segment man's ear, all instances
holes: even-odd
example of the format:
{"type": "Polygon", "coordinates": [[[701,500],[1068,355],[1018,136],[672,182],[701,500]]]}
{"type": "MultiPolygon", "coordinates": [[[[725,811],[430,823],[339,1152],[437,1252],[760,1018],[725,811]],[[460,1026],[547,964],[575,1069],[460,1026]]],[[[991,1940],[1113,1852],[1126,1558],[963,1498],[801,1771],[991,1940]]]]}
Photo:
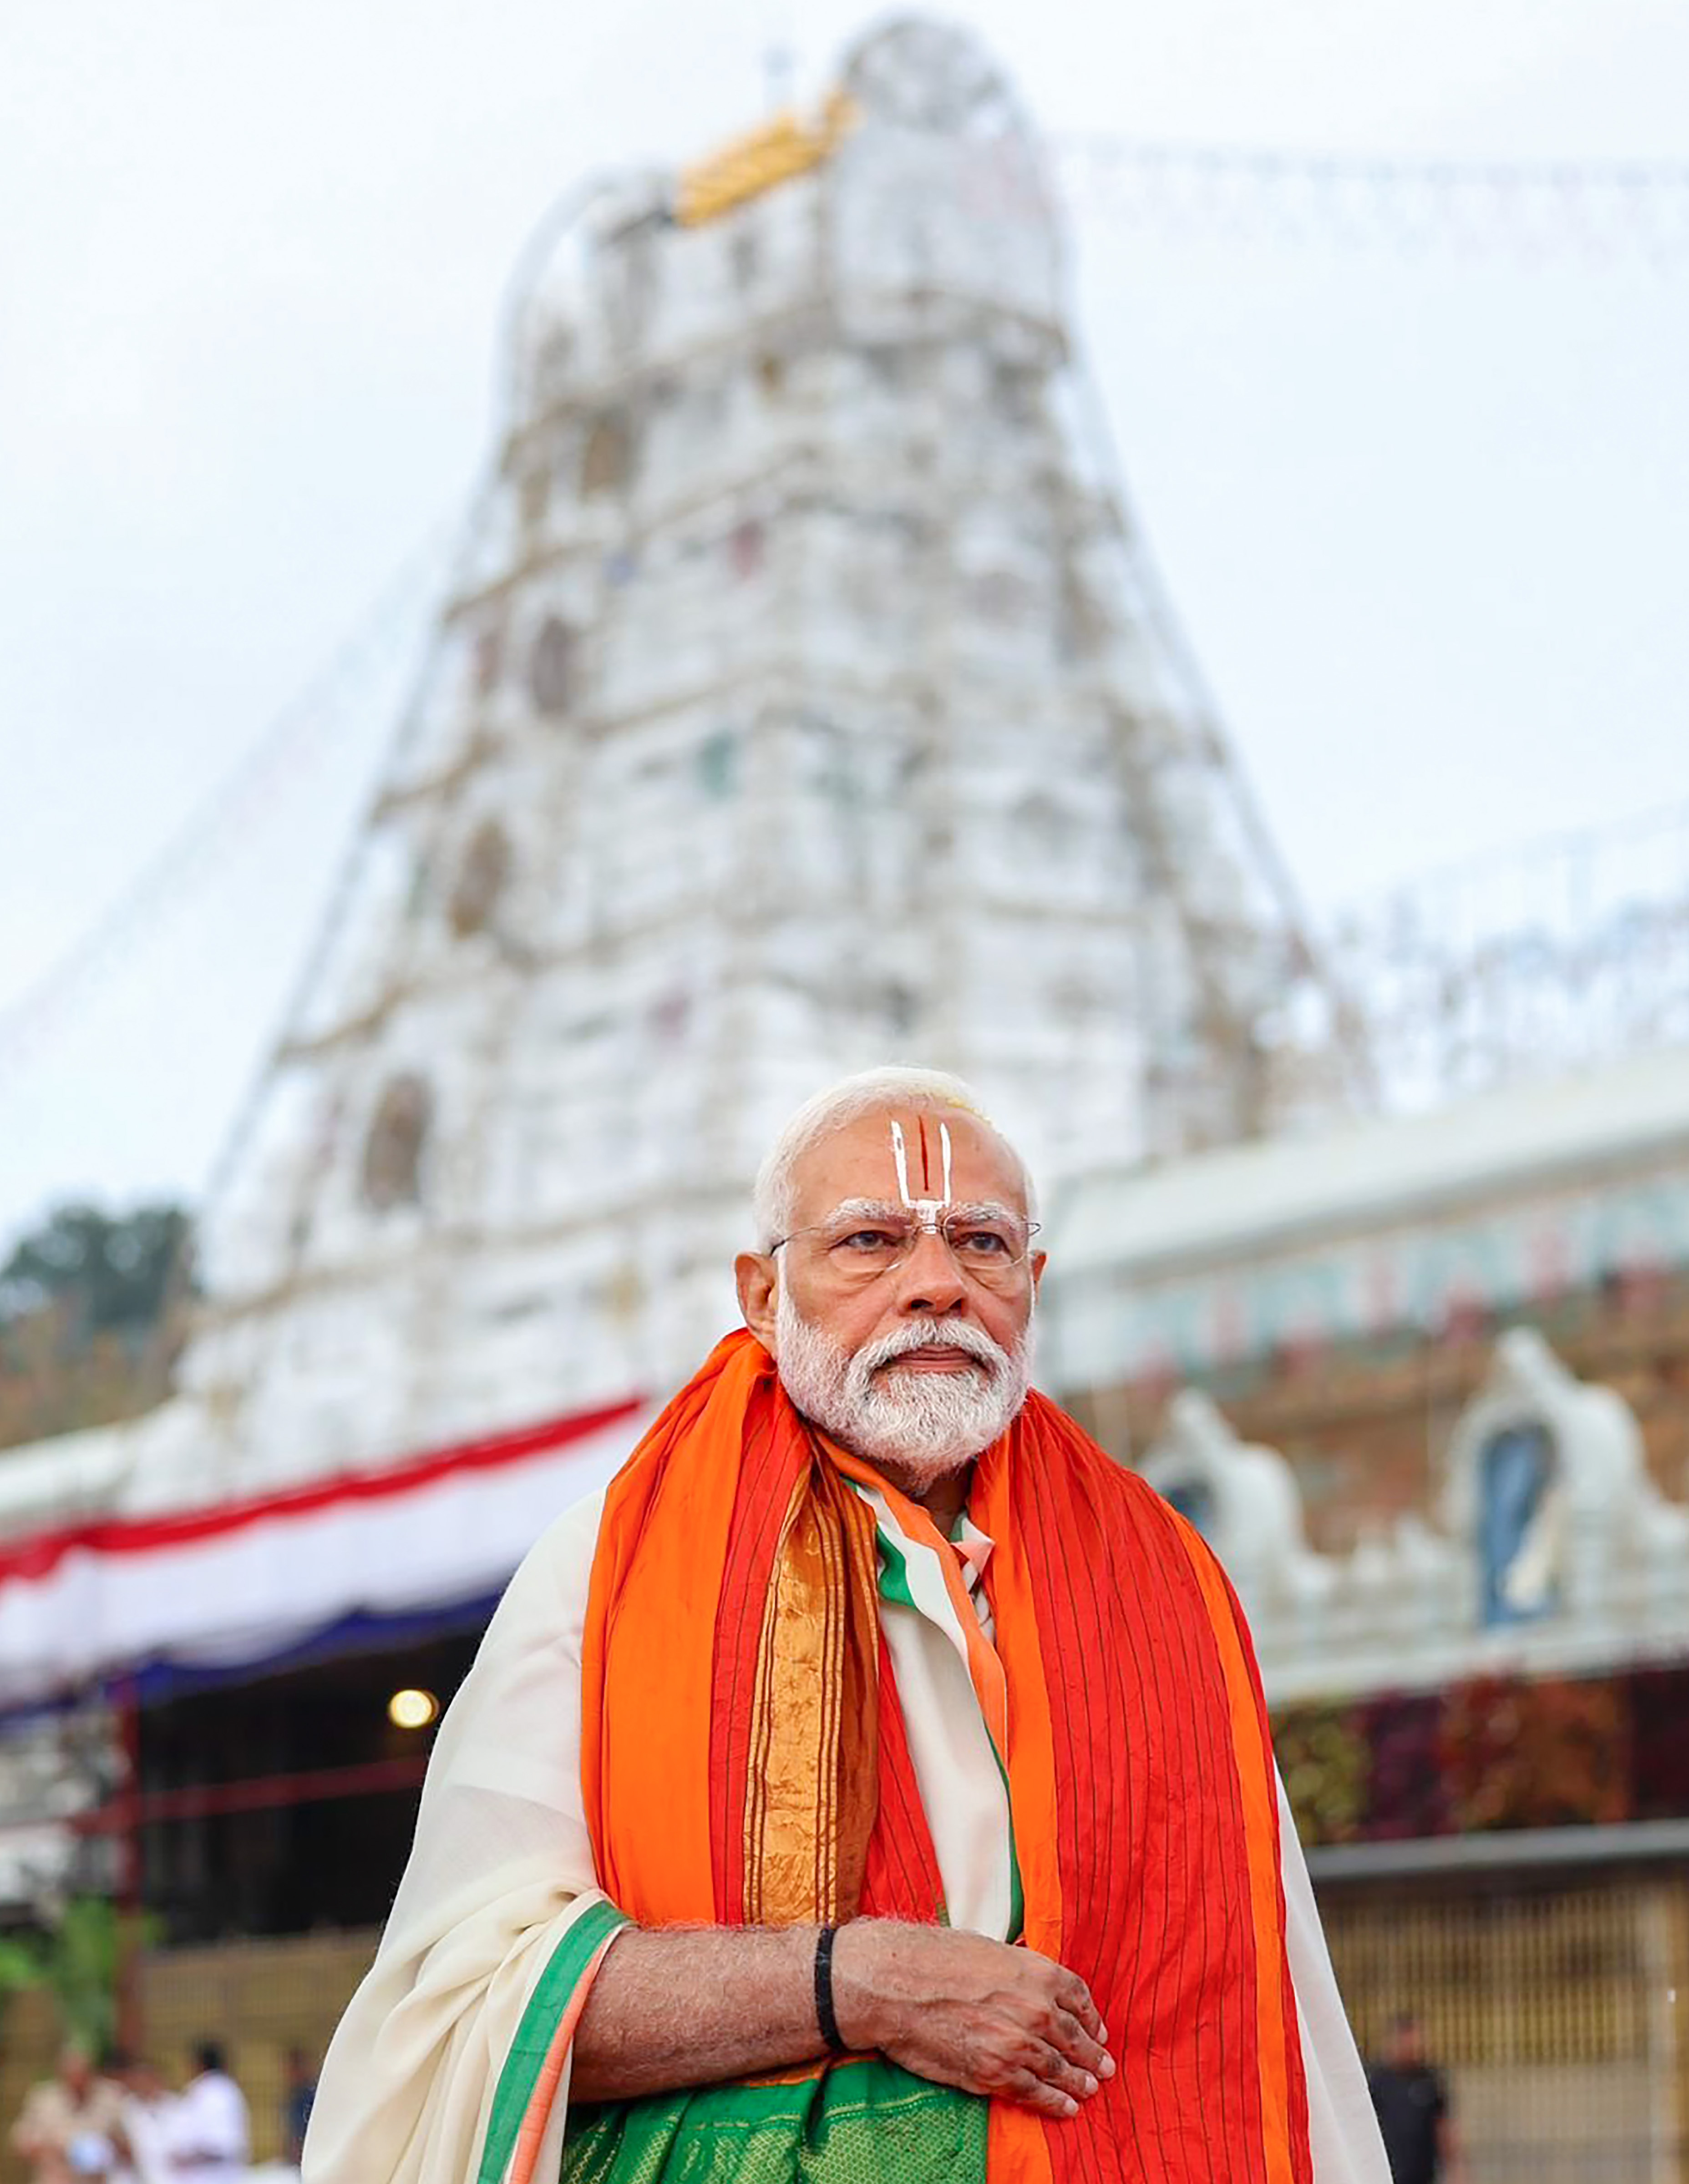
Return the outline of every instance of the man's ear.
{"type": "Polygon", "coordinates": [[[1030,1262],[1032,1286],[1034,1295],[1037,1295],[1047,1262],[1047,1253],[1040,1251],[1033,1253],[1030,1262]]]}
{"type": "Polygon", "coordinates": [[[737,1288],[743,1316],[749,1329],[773,1356],[775,1350],[775,1332],[778,1311],[778,1273],[773,1256],[745,1252],[736,1257],[734,1267],[737,1288]]]}

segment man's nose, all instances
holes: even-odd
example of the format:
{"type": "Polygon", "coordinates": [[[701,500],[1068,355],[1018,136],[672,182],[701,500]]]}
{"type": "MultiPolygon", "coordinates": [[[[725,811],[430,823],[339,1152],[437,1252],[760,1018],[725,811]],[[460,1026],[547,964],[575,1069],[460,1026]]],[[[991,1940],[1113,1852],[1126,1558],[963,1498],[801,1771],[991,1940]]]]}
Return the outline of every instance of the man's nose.
{"type": "Polygon", "coordinates": [[[908,1254],[898,1267],[898,1309],[908,1312],[951,1314],[966,1308],[967,1286],[960,1268],[941,1233],[925,1228],[919,1229],[908,1254]]]}

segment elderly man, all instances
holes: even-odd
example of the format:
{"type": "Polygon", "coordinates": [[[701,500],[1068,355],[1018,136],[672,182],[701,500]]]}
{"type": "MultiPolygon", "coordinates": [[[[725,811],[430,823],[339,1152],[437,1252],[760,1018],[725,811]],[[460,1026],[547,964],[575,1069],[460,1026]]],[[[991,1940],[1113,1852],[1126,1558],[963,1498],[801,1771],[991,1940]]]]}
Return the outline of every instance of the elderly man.
{"type": "Polygon", "coordinates": [[[114,2081],[97,2072],[88,2049],[72,2041],[60,2051],[56,2076],[32,2087],[11,2133],[13,2148],[29,2164],[32,2184],[72,2184],[79,2177],[108,2177],[117,2168],[124,2142],[122,2091],[114,2081]]]}
{"type": "Polygon", "coordinates": [[[604,1496],[565,1516],[518,1572],[438,1739],[412,1854],[379,1954],[327,2057],[305,2151],[305,2184],[530,2184],[530,2180],[975,2180],[1006,2184],[1127,2177],[1151,2184],[1385,2184],[1384,2155],[1274,1772],[1248,1637],[1224,1578],[1195,1532],[1028,1384],[1031,1322],[1042,1266],[1027,1173],[964,1085],[929,1072],[884,1071],[845,1082],[793,1118],[757,1179],[758,1249],[736,1262],[744,1323],[672,1402],[604,1496]]]}

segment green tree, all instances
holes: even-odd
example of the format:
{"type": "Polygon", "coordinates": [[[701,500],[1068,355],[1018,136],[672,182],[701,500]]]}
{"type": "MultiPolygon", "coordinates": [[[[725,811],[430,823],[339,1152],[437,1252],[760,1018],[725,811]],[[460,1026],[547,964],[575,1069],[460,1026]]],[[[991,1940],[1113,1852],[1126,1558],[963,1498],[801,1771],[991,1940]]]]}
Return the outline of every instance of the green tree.
{"type": "Polygon", "coordinates": [[[154,1205],[114,1217],[89,1204],[61,1206],[41,1227],[19,1240],[0,1268],[0,1446],[135,1416],[164,1396],[190,1295],[192,1234],[190,1217],[179,1206],[154,1205]]]}
{"type": "Polygon", "coordinates": [[[42,1975],[40,1951],[29,1942],[11,1935],[0,1936],[0,2014],[10,1995],[40,1985],[42,1975]]]}
{"type": "Polygon", "coordinates": [[[67,1307],[68,1337],[79,1348],[105,1331],[142,1339],[158,1324],[177,1289],[191,1243],[191,1217],[178,1206],[148,1206],[115,1217],[89,1204],[68,1204],[57,1208],[44,1225],[19,1240],[0,1273],[0,1325],[56,1306],[67,1307]]]}
{"type": "Polygon", "coordinates": [[[107,1897],[85,1894],[65,1901],[54,1924],[35,1932],[0,1936],[0,2009],[13,1992],[44,1986],[53,1993],[64,2036],[98,2057],[111,2047],[117,2028],[119,1984],[128,1955],[155,1938],[157,1922],[148,1915],[125,1914],[107,1897]]]}

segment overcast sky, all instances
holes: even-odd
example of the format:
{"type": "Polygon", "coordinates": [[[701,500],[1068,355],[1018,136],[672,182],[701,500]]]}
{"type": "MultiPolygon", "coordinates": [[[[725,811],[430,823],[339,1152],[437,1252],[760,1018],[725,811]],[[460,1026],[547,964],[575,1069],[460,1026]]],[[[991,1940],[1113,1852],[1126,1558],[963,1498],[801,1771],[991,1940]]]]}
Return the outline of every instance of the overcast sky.
{"type": "MultiPolygon", "coordinates": [[[[177,877],[89,980],[8,1046],[5,1019],[359,629],[397,572],[449,531],[487,455],[497,307],[523,235],[571,180],[604,163],[690,157],[756,118],[771,47],[789,46],[810,92],[866,17],[819,0],[629,0],[592,11],[540,0],[308,0],[233,8],[220,0],[20,0],[10,13],[0,103],[0,1238],[58,1196],[198,1190],[265,1046],[386,734],[414,614],[392,610],[373,660],[337,678],[209,855],[177,877]]],[[[1348,244],[1271,211],[1219,220],[1143,202],[1090,164],[1072,170],[1075,307],[1130,484],[1173,599],[1290,864],[1318,913],[1439,863],[1688,799],[1689,247],[1661,262],[1601,242],[1537,248],[1462,220],[1427,220],[1413,250],[1384,230],[1348,244]]],[[[970,14],[1053,133],[1411,157],[1689,161],[1689,11],[1677,0],[1211,0],[1105,11],[1092,0],[982,1],[970,14]]]]}

